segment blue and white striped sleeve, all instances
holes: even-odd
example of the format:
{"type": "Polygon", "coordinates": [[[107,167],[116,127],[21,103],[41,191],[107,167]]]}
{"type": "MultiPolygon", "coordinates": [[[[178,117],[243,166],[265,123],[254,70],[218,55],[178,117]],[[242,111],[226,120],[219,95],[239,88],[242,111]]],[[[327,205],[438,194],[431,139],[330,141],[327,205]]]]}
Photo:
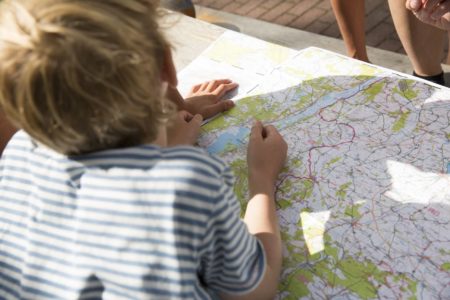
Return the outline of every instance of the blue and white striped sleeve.
{"type": "Polygon", "coordinates": [[[201,257],[200,276],[202,280],[208,289],[214,292],[224,292],[228,294],[245,294],[250,292],[256,288],[263,278],[266,266],[264,250],[258,239],[249,233],[246,224],[240,219],[238,211],[233,203],[237,203],[230,181],[222,177],[223,183],[220,189],[213,214],[208,223],[208,226],[200,253],[201,257]]]}

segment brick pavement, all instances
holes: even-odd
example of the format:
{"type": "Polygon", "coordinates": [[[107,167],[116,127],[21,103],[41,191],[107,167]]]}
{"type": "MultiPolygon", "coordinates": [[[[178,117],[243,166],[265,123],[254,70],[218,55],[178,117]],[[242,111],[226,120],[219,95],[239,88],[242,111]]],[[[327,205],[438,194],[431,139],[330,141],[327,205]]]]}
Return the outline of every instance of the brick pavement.
{"type": "MultiPolygon", "coordinates": [[[[329,0],[192,0],[196,4],[201,5],[206,7],[231,13],[254,18],[302,30],[336,38],[341,38],[338,26],[334,17],[329,0]]],[[[366,44],[378,48],[401,53],[405,53],[396,33],[389,10],[388,4],[386,0],[371,0],[365,2],[366,24],[366,44]]]]}

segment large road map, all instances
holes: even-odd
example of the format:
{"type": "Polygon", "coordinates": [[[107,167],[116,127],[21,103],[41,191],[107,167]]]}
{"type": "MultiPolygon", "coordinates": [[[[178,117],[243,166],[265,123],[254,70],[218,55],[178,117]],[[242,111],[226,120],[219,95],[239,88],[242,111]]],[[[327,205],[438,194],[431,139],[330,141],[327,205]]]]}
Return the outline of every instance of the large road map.
{"type": "Polygon", "coordinates": [[[243,35],[227,32],[180,74],[180,81],[209,79],[226,76],[242,83],[236,96],[236,108],[204,125],[199,144],[228,163],[236,176],[235,190],[244,211],[248,195],[246,175],[246,147],[252,122],[256,118],[277,127],[289,145],[287,165],[278,179],[276,195],[279,219],[282,231],[284,259],[278,299],[450,299],[450,173],[450,90],[418,81],[406,75],[351,59],[317,48],[296,51],[260,41],[243,35]]]}

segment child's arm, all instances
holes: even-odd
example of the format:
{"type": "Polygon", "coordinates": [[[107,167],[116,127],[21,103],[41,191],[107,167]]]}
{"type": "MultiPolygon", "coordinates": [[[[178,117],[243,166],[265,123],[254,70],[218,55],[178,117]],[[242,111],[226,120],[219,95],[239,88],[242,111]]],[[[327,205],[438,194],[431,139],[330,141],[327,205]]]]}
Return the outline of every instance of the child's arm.
{"type": "Polygon", "coordinates": [[[168,98],[175,103],[180,110],[185,110],[194,115],[197,114],[201,114],[205,120],[219,113],[230,109],[234,106],[234,102],[230,100],[221,100],[222,97],[228,92],[236,88],[239,85],[227,79],[223,79],[219,80],[214,80],[193,86],[186,99],[182,97],[176,88],[169,87],[168,94],[168,98]]]}
{"type": "Polygon", "coordinates": [[[281,268],[282,257],[281,252],[281,241],[274,198],[276,180],[286,160],[287,149],[287,145],[283,138],[273,126],[268,126],[264,127],[258,120],[253,126],[250,138],[247,157],[249,173],[249,186],[251,199],[248,203],[244,220],[247,225],[249,232],[257,237],[261,242],[264,248],[266,254],[267,264],[266,272],[262,281],[257,288],[247,295],[239,296],[221,295],[226,299],[272,299],[276,294],[281,268]]]}

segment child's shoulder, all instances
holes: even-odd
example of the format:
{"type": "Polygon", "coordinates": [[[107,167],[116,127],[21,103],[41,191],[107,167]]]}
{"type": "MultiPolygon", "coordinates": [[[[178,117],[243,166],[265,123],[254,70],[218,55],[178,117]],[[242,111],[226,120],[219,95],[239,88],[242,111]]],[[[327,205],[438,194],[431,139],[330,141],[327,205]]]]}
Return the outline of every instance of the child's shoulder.
{"type": "Polygon", "coordinates": [[[164,148],[162,150],[163,156],[166,163],[174,164],[187,165],[194,167],[202,168],[208,170],[214,174],[222,174],[226,168],[225,163],[220,159],[210,154],[204,149],[192,146],[176,146],[178,147],[164,148]]]}
{"type": "Polygon", "coordinates": [[[102,170],[114,169],[133,170],[140,170],[144,172],[162,168],[176,172],[176,170],[192,171],[194,173],[200,173],[210,177],[222,177],[227,171],[226,164],[220,159],[210,154],[204,149],[192,146],[180,146],[165,148],[150,144],[126,148],[112,149],[76,156],[69,157],[55,152],[42,145],[36,143],[28,134],[23,131],[19,131],[13,137],[3,153],[6,159],[9,155],[13,157],[19,155],[27,160],[34,160],[41,161],[44,157],[46,162],[55,161],[62,165],[82,164],[86,168],[92,171],[97,169],[102,170]]]}
{"type": "Polygon", "coordinates": [[[29,135],[22,130],[18,130],[12,137],[6,146],[4,154],[6,154],[9,152],[13,152],[19,150],[30,150],[36,147],[37,145],[33,141],[29,135]]]}

